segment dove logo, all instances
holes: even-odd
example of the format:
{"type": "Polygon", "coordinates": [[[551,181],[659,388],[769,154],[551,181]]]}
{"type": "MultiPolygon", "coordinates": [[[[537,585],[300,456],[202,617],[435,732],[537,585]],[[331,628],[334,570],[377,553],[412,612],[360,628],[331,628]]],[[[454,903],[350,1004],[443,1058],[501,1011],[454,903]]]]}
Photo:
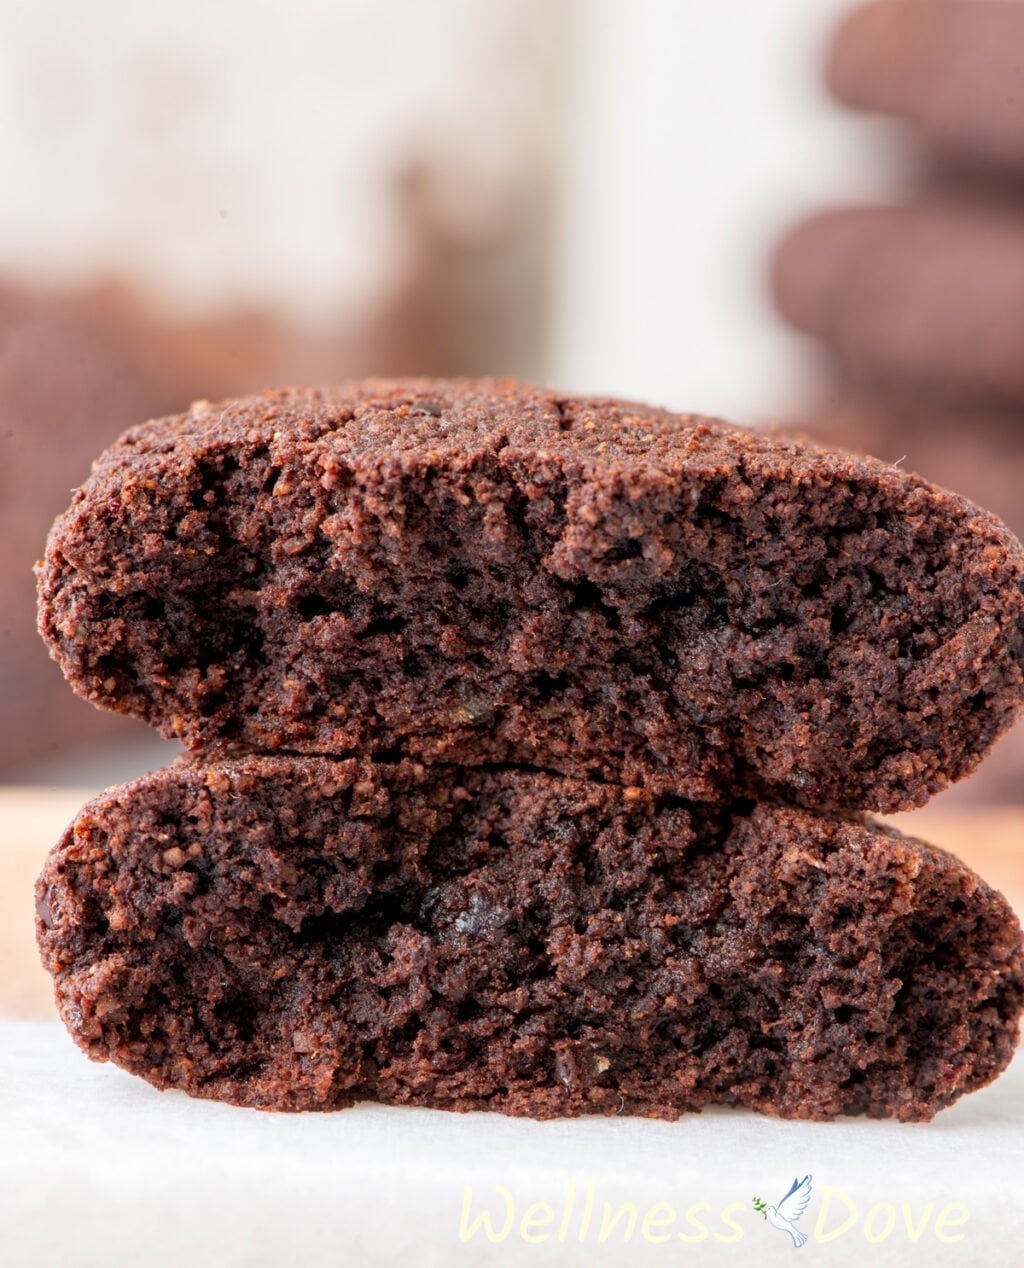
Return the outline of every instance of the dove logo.
{"type": "Polygon", "coordinates": [[[807,1235],[795,1226],[805,1212],[811,1196],[811,1175],[807,1174],[800,1180],[794,1179],[785,1196],[775,1205],[767,1203],[756,1197],[753,1200],[755,1210],[774,1228],[787,1234],[792,1240],[794,1248],[800,1249],[808,1240],[807,1235]]]}

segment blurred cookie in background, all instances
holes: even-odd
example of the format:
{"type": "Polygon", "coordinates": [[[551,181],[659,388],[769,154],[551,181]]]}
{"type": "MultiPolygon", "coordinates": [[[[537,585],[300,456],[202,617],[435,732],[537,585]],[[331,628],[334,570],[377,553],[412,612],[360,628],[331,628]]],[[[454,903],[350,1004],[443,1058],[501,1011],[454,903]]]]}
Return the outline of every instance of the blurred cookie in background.
{"type": "Polygon", "coordinates": [[[1024,55],[1024,6],[1009,0],[875,0],[852,9],[837,30],[827,53],[826,84],[837,100],[856,109],[904,120],[924,144],[967,162],[1024,170],[1024,112],[1021,108],[1021,60],[1024,55]]]}
{"type": "Polygon", "coordinates": [[[996,201],[941,190],[889,206],[844,207],[820,213],[795,228],[780,246],[774,260],[773,287],[778,309],[789,323],[817,340],[844,376],[874,390],[885,388],[904,398],[914,392],[939,401],[991,405],[1024,404],[1024,202],[1007,205],[1005,194],[996,201]]]}

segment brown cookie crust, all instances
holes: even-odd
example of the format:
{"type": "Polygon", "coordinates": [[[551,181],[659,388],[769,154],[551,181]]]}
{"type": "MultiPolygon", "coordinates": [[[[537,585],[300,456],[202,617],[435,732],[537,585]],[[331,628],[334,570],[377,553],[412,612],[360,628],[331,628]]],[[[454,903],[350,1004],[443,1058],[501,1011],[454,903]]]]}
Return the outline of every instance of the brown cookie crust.
{"type": "Polygon", "coordinates": [[[1020,927],[1005,900],[949,854],[859,820],[740,803],[727,809],[536,773],[331,760],[253,757],[206,765],[181,763],[104,794],[84,808],[48,860],[37,890],[41,949],[65,1024],[91,1058],[113,1061],[159,1087],[270,1109],[335,1109],[363,1099],[461,1110],[487,1109],[538,1117],[623,1112],[670,1118],[715,1101],[804,1119],[861,1113],[919,1121],[994,1078],[1010,1060],[1016,1040],[1024,977],[1020,927]]]}
{"type": "Polygon", "coordinates": [[[329,391],[293,390],[212,406],[136,428],[105,454],[52,532],[39,578],[41,632],[75,690],[101,706],[135,715],[194,748],[238,745],[263,752],[411,757],[428,762],[513,762],[708,800],[738,793],[820,807],[908,808],[970,770],[1015,716],[1024,695],[1024,551],[995,517],[892,466],[636,404],[570,398],[505,381],[354,382],[329,391]]]}

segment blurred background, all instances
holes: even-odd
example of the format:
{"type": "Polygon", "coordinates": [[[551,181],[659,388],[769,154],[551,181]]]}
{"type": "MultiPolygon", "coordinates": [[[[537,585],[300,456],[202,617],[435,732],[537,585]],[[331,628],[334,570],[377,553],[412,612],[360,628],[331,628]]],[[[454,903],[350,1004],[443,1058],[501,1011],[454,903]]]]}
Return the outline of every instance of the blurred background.
{"type": "MultiPolygon", "coordinates": [[[[0,782],[104,784],[159,764],[173,751],[136,723],[98,712],[72,695],[35,634],[33,566],[51,522],[100,450],[128,425],[206,399],[280,384],[366,374],[515,374],[579,392],[615,393],[757,425],[786,426],[875,453],[958,489],[1024,529],[1024,3],[1004,0],[688,0],[284,0],[148,5],[119,0],[0,0],[0,782]]],[[[1024,801],[1024,743],[1019,726],[976,776],[944,797],[1024,801]]]]}

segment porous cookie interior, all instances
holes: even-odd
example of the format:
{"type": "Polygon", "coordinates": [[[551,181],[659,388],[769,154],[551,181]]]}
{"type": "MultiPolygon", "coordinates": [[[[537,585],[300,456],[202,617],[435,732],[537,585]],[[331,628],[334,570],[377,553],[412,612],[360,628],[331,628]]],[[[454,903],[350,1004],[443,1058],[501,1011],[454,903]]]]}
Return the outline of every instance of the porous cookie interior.
{"type": "Polygon", "coordinates": [[[957,499],[882,466],[620,403],[558,400],[546,393],[446,384],[396,385],[326,396],[295,393],[204,411],[138,430],[107,455],[52,538],[42,581],[42,627],[74,687],[98,703],[131,712],[193,746],[238,744],[261,751],[418,757],[429,762],[515,762],[708,800],[737,792],[809,805],[894,809],[914,804],[969,769],[1012,719],[1024,693],[1024,602],[1020,550],[994,520],[957,499]]]}
{"type": "Polygon", "coordinates": [[[625,1112],[669,1117],[714,1101],[814,1119],[859,1112],[919,1120],[996,1075],[1012,1054],[1021,997],[1020,931],[1005,902],[948,855],[852,822],[739,805],[728,811],[524,772],[441,770],[308,760],[250,759],[204,769],[183,767],[159,773],[87,807],[50,860],[39,887],[40,938],[64,1020],[80,1044],[157,1084],[258,1107],[329,1110],[362,1099],[539,1116],[625,1112]]]}

